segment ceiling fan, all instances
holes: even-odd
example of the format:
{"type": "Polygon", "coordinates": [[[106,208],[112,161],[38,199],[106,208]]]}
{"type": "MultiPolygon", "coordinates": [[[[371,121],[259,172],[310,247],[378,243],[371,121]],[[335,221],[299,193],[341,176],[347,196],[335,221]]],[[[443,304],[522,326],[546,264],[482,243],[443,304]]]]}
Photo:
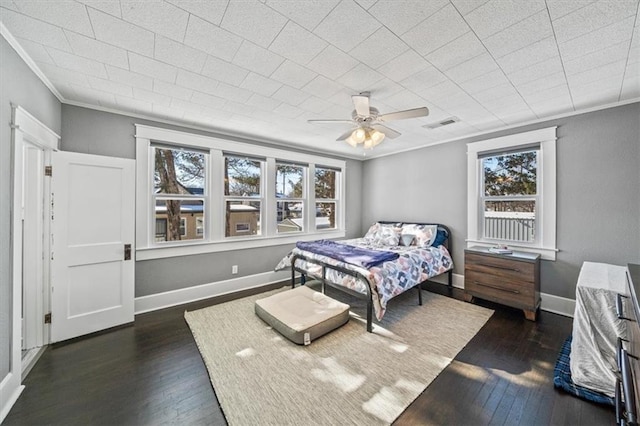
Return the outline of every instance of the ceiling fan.
{"type": "Polygon", "coordinates": [[[429,113],[428,107],[423,107],[384,114],[380,114],[377,108],[370,106],[369,100],[370,92],[364,92],[352,96],[354,107],[351,120],[337,119],[312,119],[307,121],[310,123],[349,123],[357,126],[337,137],[337,141],[345,140],[348,144],[354,147],[361,143],[363,144],[365,149],[372,148],[382,142],[385,137],[393,139],[402,134],[382,124],[390,121],[427,116],[429,113]]]}

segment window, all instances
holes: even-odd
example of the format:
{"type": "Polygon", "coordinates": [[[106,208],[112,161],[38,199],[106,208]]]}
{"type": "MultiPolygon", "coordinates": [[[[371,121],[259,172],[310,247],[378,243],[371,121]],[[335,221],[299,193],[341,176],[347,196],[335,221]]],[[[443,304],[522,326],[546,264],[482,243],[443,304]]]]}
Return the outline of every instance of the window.
{"type": "Polygon", "coordinates": [[[263,160],[249,158],[232,155],[225,155],[225,167],[224,188],[226,217],[225,236],[229,237],[239,235],[261,235],[262,190],[262,180],[263,160]],[[242,225],[241,228],[235,225],[242,225]]]}
{"type": "Polygon", "coordinates": [[[480,203],[479,225],[484,239],[502,242],[536,243],[536,208],[538,204],[538,175],[537,170],[539,147],[533,149],[527,149],[520,151],[501,154],[491,154],[481,157],[482,167],[480,203]]]}
{"type": "Polygon", "coordinates": [[[153,195],[155,210],[156,229],[155,242],[203,239],[203,234],[187,233],[188,221],[195,221],[195,217],[205,215],[205,190],[207,153],[192,150],[161,146],[152,146],[153,180],[153,195]]]}
{"type": "Polygon", "coordinates": [[[300,232],[304,230],[305,212],[304,188],[305,184],[304,176],[306,175],[307,167],[300,165],[292,164],[281,162],[276,162],[276,209],[277,233],[300,232]]]}
{"type": "Polygon", "coordinates": [[[315,202],[316,229],[332,229],[336,227],[336,218],[338,194],[337,189],[337,185],[339,177],[339,171],[328,168],[317,167],[315,171],[315,194],[316,204],[315,202]]]}
{"type": "Polygon", "coordinates": [[[555,127],[554,127],[468,144],[468,245],[490,245],[504,244],[519,250],[541,253],[543,259],[555,260],[556,247],[555,210],[556,201],[555,182],[555,127]]]}
{"type": "Polygon", "coordinates": [[[136,257],[140,260],[285,244],[321,238],[340,238],[345,236],[344,225],[343,177],[345,161],[253,144],[141,125],[136,125],[136,257]]]}

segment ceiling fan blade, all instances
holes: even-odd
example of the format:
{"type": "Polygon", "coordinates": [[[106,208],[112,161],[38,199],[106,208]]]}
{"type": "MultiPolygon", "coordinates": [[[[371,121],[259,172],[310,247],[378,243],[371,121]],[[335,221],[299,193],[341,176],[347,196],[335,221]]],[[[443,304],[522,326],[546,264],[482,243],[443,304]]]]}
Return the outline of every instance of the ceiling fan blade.
{"type": "Polygon", "coordinates": [[[310,119],[306,121],[309,123],[346,123],[353,124],[353,120],[339,119],[310,119]]]}
{"type": "Polygon", "coordinates": [[[336,140],[337,141],[341,141],[346,139],[350,136],[351,136],[355,129],[350,129],[350,130],[339,136],[336,140]]]}
{"type": "Polygon", "coordinates": [[[390,113],[381,115],[378,116],[378,120],[386,122],[397,120],[412,118],[427,116],[429,113],[428,107],[422,107],[418,108],[400,111],[390,113]]]}
{"type": "Polygon", "coordinates": [[[355,110],[358,115],[366,117],[370,115],[369,95],[352,95],[352,99],[355,109],[355,110]]]}
{"type": "Polygon", "coordinates": [[[385,136],[390,138],[391,139],[397,138],[402,134],[390,128],[380,124],[375,124],[371,126],[372,128],[381,132],[385,134],[385,136]]]}

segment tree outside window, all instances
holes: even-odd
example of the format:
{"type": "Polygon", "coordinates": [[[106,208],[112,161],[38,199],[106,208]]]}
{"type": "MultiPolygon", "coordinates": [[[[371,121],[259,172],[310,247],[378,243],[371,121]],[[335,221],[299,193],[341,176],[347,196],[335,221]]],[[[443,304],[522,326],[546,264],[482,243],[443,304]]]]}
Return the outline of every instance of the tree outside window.
{"type": "Polygon", "coordinates": [[[482,159],[482,168],[483,172],[481,204],[483,213],[482,226],[484,238],[524,242],[530,243],[535,241],[536,231],[536,213],[538,198],[538,175],[537,171],[538,161],[538,150],[529,150],[499,155],[487,156],[482,159]]]}
{"type": "Polygon", "coordinates": [[[174,241],[196,239],[202,239],[204,235],[196,232],[196,219],[204,217],[205,210],[206,154],[201,152],[160,147],[155,147],[153,152],[154,158],[153,191],[156,223],[166,222],[166,226],[156,227],[156,241],[174,241]]]}
{"type": "Polygon", "coordinates": [[[337,188],[337,185],[339,172],[332,169],[317,167],[315,171],[316,225],[316,229],[332,229],[336,228],[337,188]]]}
{"type": "Polygon", "coordinates": [[[299,232],[304,230],[304,207],[305,203],[303,197],[304,179],[306,167],[298,165],[277,162],[276,167],[276,210],[277,233],[290,232],[299,232]]]}
{"type": "Polygon", "coordinates": [[[225,236],[254,235],[261,235],[262,178],[263,160],[257,159],[228,155],[225,158],[224,174],[224,187],[226,216],[225,227],[225,236]],[[235,226],[239,224],[243,226],[235,226]]]}

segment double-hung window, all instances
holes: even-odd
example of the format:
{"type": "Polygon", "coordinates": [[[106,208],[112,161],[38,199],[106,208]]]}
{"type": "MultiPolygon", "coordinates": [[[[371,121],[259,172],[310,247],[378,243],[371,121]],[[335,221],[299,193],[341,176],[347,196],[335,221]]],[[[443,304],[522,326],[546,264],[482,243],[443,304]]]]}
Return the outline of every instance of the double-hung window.
{"type": "Polygon", "coordinates": [[[264,159],[245,157],[234,154],[225,154],[224,159],[225,232],[225,237],[261,235],[261,213],[264,205],[263,196],[263,179],[264,159]]]}
{"type": "Polygon", "coordinates": [[[206,183],[207,177],[207,152],[191,148],[181,148],[157,145],[152,145],[151,154],[153,167],[153,201],[155,221],[155,242],[167,242],[202,239],[204,234],[195,232],[197,221],[202,219],[206,213],[207,201],[206,183]]]}
{"type": "Polygon", "coordinates": [[[529,244],[538,241],[536,221],[538,201],[538,167],[539,145],[510,152],[486,153],[480,156],[481,162],[481,191],[479,199],[479,225],[484,239],[502,242],[529,244]]]}
{"type": "Polygon", "coordinates": [[[315,167],[315,189],[316,229],[332,229],[336,228],[337,220],[338,203],[339,197],[338,187],[340,176],[339,170],[321,166],[315,167]]]}
{"type": "Polygon", "coordinates": [[[467,245],[506,245],[517,250],[537,252],[541,254],[543,259],[555,260],[556,248],[556,127],[551,127],[467,144],[468,160],[468,228],[467,245]]]}
{"type": "Polygon", "coordinates": [[[305,186],[308,167],[304,165],[295,164],[280,160],[276,160],[276,177],[275,182],[276,190],[276,211],[277,233],[301,232],[305,230],[305,186]]]}
{"type": "Polygon", "coordinates": [[[295,243],[299,240],[344,237],[344,179],[345,161],[254,144],[250,141],[240,142],[136,124],[136,255],[139,260],[295,243]]]}

